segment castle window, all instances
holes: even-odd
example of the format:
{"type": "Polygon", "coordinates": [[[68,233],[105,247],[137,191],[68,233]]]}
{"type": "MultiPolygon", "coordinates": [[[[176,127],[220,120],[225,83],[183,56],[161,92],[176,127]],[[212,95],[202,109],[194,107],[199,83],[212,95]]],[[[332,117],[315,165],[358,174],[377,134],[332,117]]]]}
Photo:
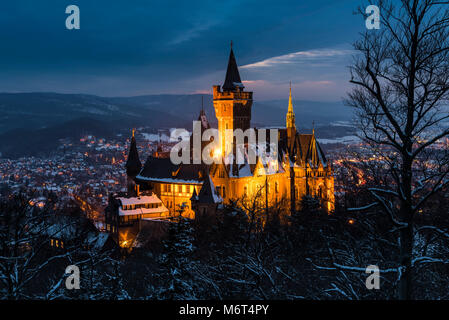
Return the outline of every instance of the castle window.
{"type": "Polygon", "coordinates": [[[322,191],[322,187],[321,185],[318,189],[318,197],[322,198],[323,192],[322,191]]]}
{"type": "Polygon", "coordinates": [[[279,192],[278,183],[279,182],[275,182],[275,193],[278,193],[279,192]]]}
{"type": "Polygon", "coordinates": [[[225,198],[226,196],[226,191],[225,186],[222,186],[222,197],[225,198]]]}
{"type": "Polygon", "coordinates": [[[247,196],[248,194],[248,187],[246,186],[244,186],[244,196],[247,196]]]}

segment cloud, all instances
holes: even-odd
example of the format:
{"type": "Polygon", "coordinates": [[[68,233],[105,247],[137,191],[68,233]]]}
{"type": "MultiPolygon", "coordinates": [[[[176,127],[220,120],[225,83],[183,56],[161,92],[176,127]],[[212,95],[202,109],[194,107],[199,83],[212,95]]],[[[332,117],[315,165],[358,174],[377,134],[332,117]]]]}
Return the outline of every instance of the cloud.
{"type": "Polygon", "coordinates": [[[208,95],[206,94],[211,94],[211,90],[198,89],[198,90],[193,91],[193,94],[203,94],[208,95]]]}
{"type": "Polygon", "coordinates": [[[268,83],[266,80],[242,80],[243,84],[248,85],[253,85],[255,86],[260,85],[264,85],[268,83]]]}
{"type": "Polygon", "coordinates": [[[323,63],[317,64],[316,61],[325,61],[329,60],[333,58],[342,57],[351,55],[353,52],[352,50],[332,49],[322,49],[306,51],[300,51],[284,55],[277,56],[273,57],[254,63],[245,65],[240,68],[243,69],[256,69],[261,68],[276,67],[281,65],[296,64],[302,63],[306,62],[311,63],[315,62],[318,66],[323,66],[323,63]]]}
{"type": "Polygon", "coordinates": [[[325,86],[335,85],[336,84],[332,81],[325,80],[321,81],[304,81],[297,84],[298,87],[311,88],[315,88],[325,86]]]}
{"type": "Polygon", "coordinates": [[[171,45],[176,45],[193,39],[200,36],[202,32],[206,31],[215,26],[219,24],[221,22],[218,20],[214,21],[210,21],[203,23],[197,23],[191,28],[185,31],[184,31],[178,35],[167,44],[171,45]]]}

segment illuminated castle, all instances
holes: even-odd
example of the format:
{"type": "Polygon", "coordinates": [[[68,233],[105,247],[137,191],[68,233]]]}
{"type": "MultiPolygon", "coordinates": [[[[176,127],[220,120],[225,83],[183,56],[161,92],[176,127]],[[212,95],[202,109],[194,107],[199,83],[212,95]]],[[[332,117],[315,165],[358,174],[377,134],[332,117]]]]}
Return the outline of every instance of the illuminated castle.
{"type": "MultiPolygon", "coordinates": [[[[300,200],[305,195],[315,196],[321,200],[323,207],[330,211],[334,210],[334,181],[332,169],[316,139],[314,130],[311,134],[300,134],[296,127],[290,87],[290,92],[286,120],[286,128],[278,128],[277,140],[278,150],[276,158],[264,163],[258,158],[255,164],[249,163],[237,164],[233,162],[208,165],[204,164],[173,164],[169,157],[150,156],[142,168],[134,142],[131,147],[127,164],[127,170],[130,181],[128,185],[138,192],[154,192],[170,212],[170,215],[175,215],[183,205],[183,214],[191,218],[196,214],[215,210],[222,204],[226,204],[234,200],[261,198],[260,206],[282,205],[289,213],[299,208],[300,200]]],[[[226,145],[232,141],[227,141],[225,130],[240,129],[244,131],[250,127],[253,93],[246,91],[242,83],[233,50],[231,46],[225,81],[222,86],[213,85],[213,102],[218,123],[220,149],[216,150],[219,156],[225,156],[226,145]]],[[[201,124],[201,133],[210,127],[203,109],[198,119],[201,124]]]]}

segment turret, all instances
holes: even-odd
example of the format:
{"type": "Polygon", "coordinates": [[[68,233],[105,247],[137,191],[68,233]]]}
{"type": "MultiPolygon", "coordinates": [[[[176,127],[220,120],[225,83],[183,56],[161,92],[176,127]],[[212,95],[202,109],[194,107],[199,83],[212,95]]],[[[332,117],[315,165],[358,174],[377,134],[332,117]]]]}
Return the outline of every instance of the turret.
{"type": "Polygon", "coordinates": [[[140,172],[142,165],[140,161],[136,144],[135,134],[135,130],[133,128],[132,133],[131,143],[128,155],[127,161],[125,166],[128,180],[128,192],[131,193],[136,192],[136,186],[134,180],[135,178],[140,172]]]}
{"type": "Polygon", "coordinates": [[[220,204],[224,201],[217,192],[209,174],[206,175],[201,188],[197,196],[195,190],[191,199],[192,203],[192,207],[195,212],[195,218],[199,218],[204,217],[208,214],[212,214],[216,213],[219,204],[220,204]]]}
{"type": "Polygon", "coordinates": [[[295,119],[295,115],[293,109],[292,98],[291,81],[290,83],[289,99],[288,104],[288,111],[286,117],[286,128],[296,128],[295,119]]]}
{"type": "Polygon", "coordinates": [[[290,83],[290,89],[288,107],[288,111],[286,117],[286,123],[287,135],[289,140],[293,138],[295,138],[296,134],[295,113],[294,115],[292,100],[291,81],[290,83]]]}
{"type": "Polygon", "coordinates": [[[232,46],[232,40],[231,43],[231,47],[227,70],[226,74],[225,81],[222,87],[223,91],[242,91],[244,88],[239,73],[237,65],[232,46]]]}
{"type": "Polygon", "coordinates": [[[218,123],[218,130],[219,130],[221,154],[224,156],[226,151],[230,152],[233,149],[229,149],[233,141],[226,141],[226,130],[233,130],[240,129],[244,131],[250,128],[252,100],[252,92],[245,92],[239,73],[231,42],[231,47],[225,80],[221,91],[219,85],[213,86],[213,102],[218,123]]]}

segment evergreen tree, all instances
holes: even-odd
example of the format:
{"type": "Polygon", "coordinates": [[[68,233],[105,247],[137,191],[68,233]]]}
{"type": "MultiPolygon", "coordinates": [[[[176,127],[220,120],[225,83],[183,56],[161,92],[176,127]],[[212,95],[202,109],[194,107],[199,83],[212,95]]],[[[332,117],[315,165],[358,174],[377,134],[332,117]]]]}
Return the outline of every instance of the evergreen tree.
{"type": "Polygon", "coordinates": [[[183,217],[181,208],[179,216],[176,220],[171,223],[169,228],[168,237],[164,242],[163,247],[163,252],[161,255],[161,279],[163,282],[160,288],[159,297],[161,299],[179,300],[184,299],[196,299],[195,293],[192,269],[194,264],[193,255],[194,251],[192,222],[188,219],[183,217]]]}

